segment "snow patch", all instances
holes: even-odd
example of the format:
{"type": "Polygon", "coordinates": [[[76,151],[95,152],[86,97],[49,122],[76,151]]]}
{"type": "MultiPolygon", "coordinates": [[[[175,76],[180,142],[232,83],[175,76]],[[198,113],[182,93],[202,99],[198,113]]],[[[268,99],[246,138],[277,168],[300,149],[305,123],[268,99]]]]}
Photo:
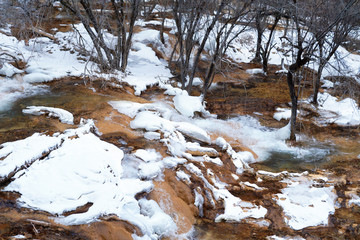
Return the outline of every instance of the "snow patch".
{"type": "Polygon", "coordinates": [[[334,186],[324,187],[315,187],[313,181],[303,176],[282,180],[289,185],[281,191],[283,192],[277,195],[276,202],[282,207],[287,218],[285,218],[286,223],[293,229],[298,230],[311,226],[316,226],[321,225],[326,226],[328,223],[328,218],[329,214],[333,214],[335,211],[335,203],[337,196],[334,192],[334,186]]]}

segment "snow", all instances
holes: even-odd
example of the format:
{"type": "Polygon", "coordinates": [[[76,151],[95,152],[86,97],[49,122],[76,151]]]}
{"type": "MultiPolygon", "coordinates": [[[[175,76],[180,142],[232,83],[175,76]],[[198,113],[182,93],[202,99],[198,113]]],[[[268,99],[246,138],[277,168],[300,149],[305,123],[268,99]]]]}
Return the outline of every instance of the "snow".
{"type": "Polygon", "coordinates": [[[0,99],[1,97],[0,106],[0,111],[6,111],[10,109],[11,109],[12,105],[17,99],[31,96],[48,92],[48,88],[44,86],[40,85],[33,85],[29,83],[24,81],[22,77],[18,75],[16,75],[12,78],[7,78],[9,77],[1,78],[0,76],[0,99]]]}
{"type": "Polygon", "coordinates": [[[16,68],[6,62],[5,62],[0,70],[0,75],[5,75],[8,76],[0,81],[0,95],[2,99],[0,106],[0,111],[11,109],[11,104],[18,99],[44,92],[45,87],[41,85],[33,85],[32,83],[46,82],[58,78],[70,75],[77,76],[81,75],[84,71],[85,63],[77,59],[77,54],[71,54],[70,51],[62,51],[63,46],[72,47],[67,41],[73,33],[59,33],[54,36],[59,40],[58,44],[49,39],[45,38],[37,38],[29,40],[29,45],[27,46],[24,41],[19,41],[14,37],[8,36],[4,34],[0,33],[1,50],[16,57],[21,56],[21,59],[27,63],[24,76],[20,76],[16,73],[22,73],[25,71],[16,68]]]}
{"type": "MultiPolygon", "coordinates": [[[[195,119],[191,122],[212,134],[217,134],[221,136],[227,136],[234,140],[231,141],[237,141],[243,145],[249,147],[258,157],[255,161],[262,161],[267,159],[272,151],[277,151],[289,153],[296,155],[300,153],[304,155],[313,154],[312,151],[302,148],[289,146],[286,141],[290,135],[290,126],[289,124],[279,129],[273,129],[262,126],[256,118],[249,116],[238,116],[226,120],[216,119],[195,119]]],[[[215,143],[224,149],[226,149],[226,144],[224,144],[223,140],[220,139],[215,143]]]]}
{"type": "MultiPolygon", "coordinates": [[[[137,178],[122,177],[127,170],[122,166],[123,152],[114,145],[101,140],[90,131],[95,127],[92,120],[84,121],[77,129],[69,129],[63,133],[50,136],[36,134],[23,140],[2,144],[0,151],[1,157],[6,157],[1,163],[2,176],[6,176],[9,172],[14,171],[14,164],[18,161],[17,166],[29,166],[25,169],[21,169],[15,174],[14,179],[4,190],[20,192],[21,196],[18,200],[21,206],[42,210],[57,215],[55,221],[65,225],[84,224],[96,221],[99,217],[110,214],[115,214],[121,219],[137,226],[147,239],[157,239],[175,234],[177,227],[169,215],[165,214],[154,200],[138,199],[134,197],[139,193],[151,191],[153,184],[149,181],[143,181],[137,178]],[[88,203],[93,203],[87,211],[83,213],[71,214],[65,217],[64,214],[88,203]],[[50,153],[41,159],[43,153],[50,153]],[[27,163],[28,158],[32,160],[32,164],[27,163]]],[[[143,150],[139,149],[135,153],[141,160],[153,164],[162,158],[154,149],[143,150]]],[[[140,236],[133,235],[134,239],[140,236]]]]}
{"type": "Polygon", "coordinates": [[[22,166],[31,165],[35,161],[42,156],[47,154],[52,150],[58,147],[61,143],[61,138],[53,137],[36,133],[31,136],[25,139],[20,140],[13,142],[9,142],[1,144],[0,155],[0,159],[4,158],[0,163],[0,179],[7,178],[9,174],[18,171],[22,166]]]}
{"type": "Polygon", "coordinates": [[[276,112],[273,117],[278,121],[282,120],[283,119],[287,120],[290,119],[291,115],[291,109],[281,108],[276,108],[276,112]]]}
{"type": "Polygon", "coordinates": [[[334,83],[328,80],[323,79],[323,81],[322,79],[323,85],[320,87],[325,88],[333,88],[334,87],[334,83]]]}
{"type": "Polygon", "coordinates": [[[188,95],[187,91],[183,90],[181,94],[177,94],[173,99],[175,108],[183,115],[187,117],[193,117],[195,112],[199,112],[201,113],[206,112],[204,105],[202,103],[202,97],[190,96],[188,95]]]}
{"type": "Polygon", "coordinates": [[[159,140],[161,138],[161,134],[157,132],[146,132],[144,135],[145,138],[149,140],[159,140]]]}
{"type": "Polygon", "coordinates": [[[178,170],[176,173],[176,177],[180,180],[185,181],[183,182],[189,183],[191,182],[190,177],[190,176],[183,171],[182,170],[178,170]]]}
{"type": "Polygon", "coordinates": [[[350,196],[351,198],[348,203],[349,206],[353,205],[357,205],[360,206],[360,196],[359,196],[355,194],[351,194],[350,196]]]}
{"type": "Polygon", "coordinates": [[[141,180],[142,179],[149,179],[147,180],[153,179],[157,177],[162,174],[162,171],[164,167],[164,165],[162,161],[162,157],[156,150],[152,149],[138,149],[133,155],[140,159],[144,161],[139,164],[138,170],[138,174],[141,180]]]}
{"type": "Polygon", "coordinates": [[[305,239],[299,236],[289,236],[281,237],[274,235],[270,236],[269,236],[265,239],[270,240],[305,240],[305,239]]]}
{"type": "Polygon", "coordinates": [[[346,98],[340,101],[335,97],[331,96],[330,94],[325,92],[326,93],[319,93],[318,98],[319,108],[321,116],[324,119],[319,119],[320,122],[330,123],[334,123],[343,126],[355,126],[360,124],[360,109],[356,101],[350,98],[346,98]]]}
{"type": "MultiPolygon", "coordinates": [[[[142,91],[146,90],[147,86],[152,86],[156,84],[160,84],[161,85],[165,84],[172,75],[167,67],[167,63],[163,61],[158,58],[153,50],[147,44],[151,43],[155,47],[161,50],[165,51],[164,47],[159,38],[159,31],[151,29],[147,29],[134,34],[133,41],[132,50],[130,51],[127,70],[130,74],[120,80],[124,81],[134,87],[135,91],[135,95],[140,95],[142,91]]],[[[165,38],[168,38],[167,34],[165,34],[165,38]]]]}
{"type": "Polygon", "coordinates": [[[25,239],[27,238],[23,235],[20,234],[10,237],[10,239],[25,239]]]}
{"type": "Polygon", "coordinates": [[[286,188],[282,189],[282,193],[278,194],[276,201],[283,209],[286,216],[285,221],[292,229],[299,230],[311,226],[317,226],[321,225],[324,226],[328,225],[328,218],[329,214],[333,214],[335,211],[335,202],[338,196],[333,192],[335,191],[333,186],[325,187],[317,187],[313,186],[314,182],[306,177],[301,176],[283,180],[289,185],[286,188]]]}
{"type": "Polygon", "coordinates": [[[153,149],[149,149],[147,150],[143,149],[139,149],[133,154],[137,157],[141,159],[146,162],[149,162],[159,160],[161,157],[162,156],[153,149]]]}
{"type": "Polygon", "coordinates": [[[11,77],[15,74],[22,73],[23,71],[16,68],[12,65],[6,62],[5,62],[2,67],[1,69],[0,67],[0,75],[3,75],[7,77],[11,77]]]}
{"type": "Polygon", "coordinates": [[[69,112],[65,110],[58,108],[49,107],[41,106],[28,106],[27,108],[22,110],[22,112],[25,114],[38,115],[48,114],[49,117],[54,117],[59,118],[59,119],[62,123],[73,124],[74,124],[74,119],[73,115],[69,112]]]}
{"type": "Polygon", "coordinates": [[[175,124],[175,128],[180,132],[185,135],[197,140],[202,141],[200,142],[210,143],[211,140],[210,137],[206,131],[199,127],[190,123],[186,122],[176,122],[175,124]]]}
{"type": "Polygon", "coordinates": [[[257,185],[252,183],[246,182],[244,182],[244,186],[245,185],[249,187],[253,188],[257,190],[264,190],[264,188],[260,187],[257,185]]]}
{"type": "Polygon", "coordinates": [[[260,68],[255,68],[253,69],[247,69],[246,72],[250,74],[265,74],[264,70],[260,68]]]}
{"type": "MultiPolygon", "coordinates": [[[[267,212],[265,208],[261,206],[257,206],[249,202],[243,201],[239,198],[232,195],[226,188],[226,184],[219,182],[216,177],[214,173],[211,174],[214,185],[210,184],[203,175],[200,169],[192,163],[190,163],[185,165],[187,170],[201,178],[207,188],[211,190],[215,200],[218,201],[221,199],[224,203],[224,213],[218,215],[215,219],[216,222],[226,221],[229,222],[238,222],[246,218],[255,218],[257,219],[264,218],[267,212]]],[[[199,205],[201,199],[198,197],[195,201],[195,205],[197,204],[199,205]]],[[[196,195],[197,190],[194,190],[196,195]]]]}

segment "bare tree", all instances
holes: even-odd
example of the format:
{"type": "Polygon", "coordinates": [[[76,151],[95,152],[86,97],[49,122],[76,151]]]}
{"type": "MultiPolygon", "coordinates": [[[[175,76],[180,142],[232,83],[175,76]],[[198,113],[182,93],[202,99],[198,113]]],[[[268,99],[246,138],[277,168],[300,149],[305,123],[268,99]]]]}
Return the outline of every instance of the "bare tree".
{"type": "MultiPolygon", "coordinates": [[[[257,41],[254,62],[262,62],[263,67],[263,71],[266,73],[268,69],[268,63],[271,51],[276,46],[273,43],[277,26],[282,19],[286,19],[287,24],[289,20],[289,15],[285,6],[287,5],[287,1],[283,0],[278,0],[264,1],[258,0],[252,5],[253,10],[253,14],[255,17],[255,25],[257,32],[257,41]],[[268,32],[268,36],[266,40],[264,32],[268,32]]],[[[283,35],[286,36],[286,34],[283,35]]]]}
{"type": "Polygon", "coordinates": [[[223,15],[216,25],[212,32],[214,41],[208,45],[212,46],[208,53],[211,57],[206,70],[206,74],[204,78],[203,94],[204,98],[213,81],[214,77],[216,73],[222,71],[222,63],[227,51],[233,42],[242,32],[246,31],[251,20],[247,19],[248,24],[240,24],[248,15],[249,12],[251,1],[238,1],[234,2],[230,2],[223,10],[223,15]]]}
{"type": "Polygon", "coordinates": [[[292,107],[291,111],[290,128],[290,140],[296,140],[295,132],[298,103],[298,98],[300,91],[300,84],[299,83],[300,79],[296,77],[296,73],[312,59],[317,48],[317,43],[320,41],[324,41],[328,37],[332,30],[339,22],[344,11],[349,8],[348,4],[352,4],[358,1],[357,0],[353,0],[343,7],[332,21],[326,23],[326,25],[315,35],[311,31],[317,23],[316,19],[318,19],[321,9],[322,4],[328,4],[330,0],[324,0],[316,2],[316,4],[305,0],[294,0],[287,5],[288,11],[290,13],[295,35],[295,39],[292,39],[285,37],[293,47],[293,61],[290,65],[287,75],[287,80],[292,107]],[[296,85],[298,86],[297,91],[296,90],[296,85]]]}
{"type": "Polygon", "coordinates": [[[131,0],[127,1],[121,0],[118,1],[114,0],[109,1],[105,0],[89,1],[91,0],[60,0],[61,4],[80,20],[90,37],[96,51],[99,64],[102,70],[119,70],[124,72],[127,66],[128,58],[131,46],[131,43],[134,30],[135,22],[139,13],[141,0],[131,0]],[[105,35],[106,30],[111,33],[117,36],[117,40],[114,46],[108,45],[105,35]]]}
{"type": "Polygon", "coordinates": [[[177,30],[176,36],[177,42],[174,47],[174,52],[178,52],[178,58],[177,60],[180,71],[180,81],[184,90],[186,86],[188,92],[191,91],[193,79],[195,76],[200,59],[210,35],[215,25],[221,17],[222,11],[223,9],[230,0],[221,0],[219,3],[215,0],[211,1],[203,0],[198,1],[194,0],[189,1],[179,0],[175,0],[172,4],[173,9],[173,14],[177,30]],[[188,85],[185,84],[188,77],[188,85]]]}
{"type": "Polygon", "coordinates": [[[311,30],[315,36],[317,41],[318,55],[317,54],[318,62],[317,76],[314,83],[313,104],[317,105],[317,101],[321,78],[322,78],[322,73],[325,67],[341,45],[346,41],[349,34],[356,26],[360,20],[359,11],[360,13],[360,6],[359,1],[335,1],[333,0],[319,6],[319,17],[314,20],[316,21],[313,25],[311,30]],[[327,26],[333,26],[325,38],[319,37],[327,26]]]}

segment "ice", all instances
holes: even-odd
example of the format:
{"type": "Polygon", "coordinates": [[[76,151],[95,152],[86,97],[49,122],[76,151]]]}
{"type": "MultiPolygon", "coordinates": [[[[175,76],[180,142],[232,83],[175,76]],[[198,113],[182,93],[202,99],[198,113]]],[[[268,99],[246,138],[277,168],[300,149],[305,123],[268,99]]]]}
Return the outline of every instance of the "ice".
{"type": "Polygon", "coordinates": [[[2,78],[0,76],[0,99],[1,97],[0,106],[0,111],[5,111],[11,109],[12,105],[17,99],[32,96],[38,94],[42,94],[48,92],[47,87],[42,85],[33,85],[24,81],[23,80],[21,76],[17,75],[16,75],[12,78],[6,78],[8,77],[2,78]]]}
{"type": "Polygon", "coordinates": [[[282,189],[282,193],[277,194],[276,202],[282,207],[284,212],[287,217],[285,219],[286,223],[293,229],[298,230],[311,226],[318,226],[320,225],[324,226],[328,225],[328,218],[329,214],[333,214],[335,211],[335,201],[338,197],[334,192],[334,186],[324,187],[315,187],[312,180],[302,176],[284,180],[288,185],[286,188],[282,189]]]}
{"type": "Polygon", "coordinates": [[[60,119],[59,120],[63,123],[72,124],[74,124],[74,119],[73,115],[69,112],[63,109],[50,107],[40,106],[29,106],[24,109],[21,111],[25,114],[39,115],[48,114],[50,118],[51,117],[55,117],[60,119]]]}
{"type": "MultiPolygon", "coordinates": [[[[215,119],[199,119],[195,119],[191,122],[210,133],[218,134],[221,136],[227,135],[233,139],[233,141],[238,141],[243,145],[249,147],[258,156],[257,161],[261,161],[266,160],[272,151],[288,152],[297,155],[300,148],[288,146],[286,140],[290,135],[290,126],[289,124],[280,129],[275,129],[264,127],[255,118],[248,116],[239,116],[227,120],[215,119]]],[[[226,150],[226,146],[223,140],[219,139],[215,143],[226,150]]]]}

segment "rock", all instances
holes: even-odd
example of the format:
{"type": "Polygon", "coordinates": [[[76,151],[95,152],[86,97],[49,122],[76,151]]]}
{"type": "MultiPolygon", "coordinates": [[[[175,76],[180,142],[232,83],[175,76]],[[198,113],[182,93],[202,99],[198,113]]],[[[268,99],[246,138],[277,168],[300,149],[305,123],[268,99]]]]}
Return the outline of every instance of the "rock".
{"type": "Polygon", "coordinates": [[[183,234],[188,232],[192,229],[192,225],[195,223],[195,218],[192,211],[189,206],[182,199],[178,197],[176,192],[174,190],[170,185],[170,184],[165,181],[160,181],[158,182],[154,182],[154,190],[150,194],[150,198],[156,201],[165,213],[171,216],[176,224],[178,229],[177,230],[177,234],[183,234]]]}

